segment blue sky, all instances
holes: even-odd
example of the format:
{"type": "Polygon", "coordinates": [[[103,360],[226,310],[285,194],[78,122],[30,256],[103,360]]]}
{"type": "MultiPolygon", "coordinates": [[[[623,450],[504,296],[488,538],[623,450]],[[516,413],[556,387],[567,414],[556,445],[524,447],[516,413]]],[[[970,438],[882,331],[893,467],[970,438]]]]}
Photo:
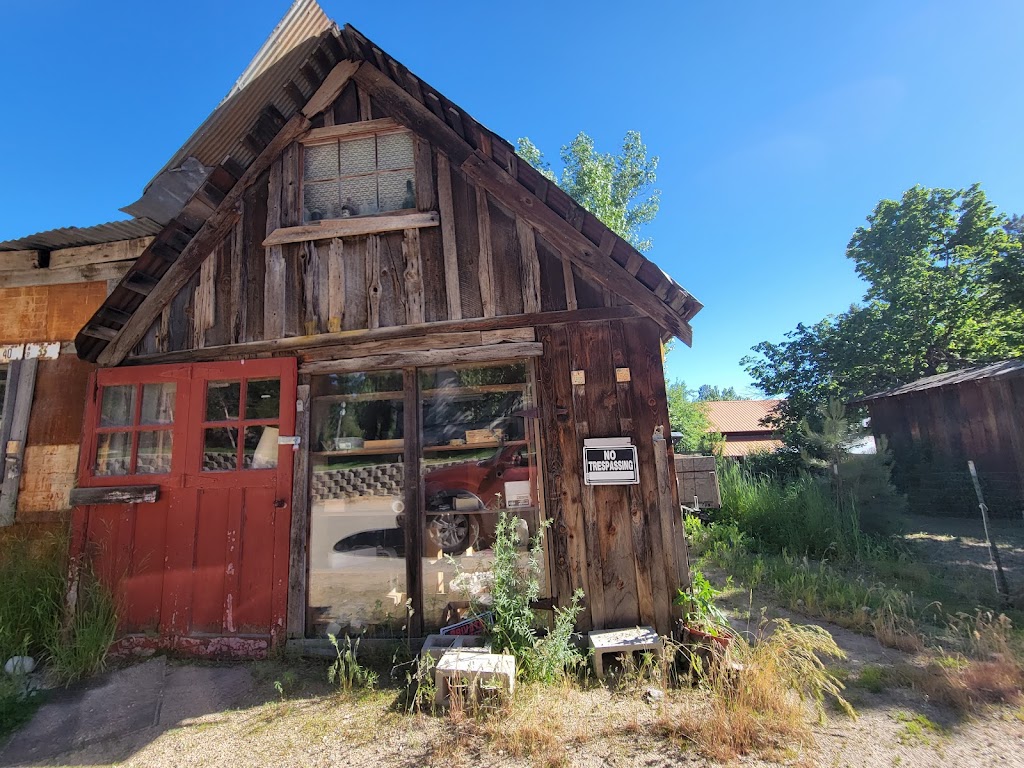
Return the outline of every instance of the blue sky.
{"type": "MultiPolygon", "coordinates": [[[[755,343],[848,307],[864,290],[843,253],[850,236],[881,198],[898,196],[911,185],[962,187],[978,180],[1002,211],[1024,213],[1024,102],[1019,98],[1024,4],[1015,0],[827,3],[817,2],[522,2],[515,4],[321,2],[330,17],[354,25],[487,126],[512,141],[526,134],[553,159],[562,144],[584,129],[605,149],[615,149],[626,130],[639,129],[651,152],[660,156],[661,212],[649,231],[655,245],[649,255],[707,306],[694,320],[694,348],[678,346],[668,359],[668,377],[749,389],[750,381],[737,362],[755,343]]],[[[1,124],[0,241],[56,226],[84,226],[121,217],[116,210],[136,199],[147,182],[218,102],[288,6],[284,1],[138,3],[14,2],[0,2],[0,24],[6,33],[0,56],[4,114],[1,124]]]]}

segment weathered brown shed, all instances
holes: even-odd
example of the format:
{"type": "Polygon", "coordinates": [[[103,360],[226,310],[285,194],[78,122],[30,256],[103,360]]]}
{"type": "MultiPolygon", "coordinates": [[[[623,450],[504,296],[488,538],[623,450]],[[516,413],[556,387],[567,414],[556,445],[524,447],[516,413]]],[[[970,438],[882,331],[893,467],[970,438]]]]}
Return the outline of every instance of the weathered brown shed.
{"type": "Polygon", "coordinates": [[[977,504],[965,463],[974,460],[987,493],[987,502],[994,514],[1018,515],[1024,500],[1024,359],[1014,359],[930,376],[854,401],[868,406],[874,437],[885,437],[895,457],[895,479],[908,496],[913,511],[932,513],[974,514],[977,504]]]}
{"type": "Polygon", "coordinates": [[[329,631],[421,634],[440,625],[463,596],[482,589],[499,511],[510,510],[535,534],[550,520],[545,546],[546,602],[565,606],[577,588],[587,595],[580,629],[650,624],[665,634],[673,629],[675,589],[689,579],[669,442],[661,342],[673,334],[690,344],[690,321],[702,305],[667,275],[515,154],[513,148],[350,26],[337,28],[313,0],[297,0],[230,93],[129,210],[160,220],[160,230],[74,340],[80,358],[98,364],[86,409],[71,546],[89,558],[122,599],[122,647],[157,644],[200,653],[262,653],[273,641],[322,637],[329,631]]]}

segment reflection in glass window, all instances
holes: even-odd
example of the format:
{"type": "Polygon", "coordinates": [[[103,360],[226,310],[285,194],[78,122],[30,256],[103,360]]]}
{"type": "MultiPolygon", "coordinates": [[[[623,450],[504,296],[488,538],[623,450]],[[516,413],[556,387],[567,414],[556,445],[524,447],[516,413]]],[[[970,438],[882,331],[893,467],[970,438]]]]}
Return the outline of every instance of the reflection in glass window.
{"type": "Polygon", "coordinates": [[[311,436],[312,442],[310,565],[309,599],[310,621],[308,627],[311,636],[324,636],[328,632],[366,633],[372,636],[400,636],[406,619],[404,524],[403,399],[401,374],[386,373],[318,376],[312,378],[311,436]]]}
{"type": "Polygon", "coordinates": [[[277,467],[278,459],[278,445],[279,429],[275,424],[268,426],[249,426],[245,428],[244,451],[243,457],[244,467],[252,469],[268,469],[277,467]]]}
{"type": "Polygon", "coordinates": [[[238,442],[238,430],[234,427],[216,427],[204,429],[203,456],[202,471],[228,471],[237,469],[238,442]]]}
{"type": "Polygon", "coordinates": [[[173,440],[172,430],[160,430],[158,431],[140,431],[136,467],[136,474],[166,474],[170,472],[173,440]]]}
{"type": "Polygon", "coordinates": [[[427,526],[423,552],[425,621],[429,628],[437,628],[449,603],[467,600],[487,603],[493,543],[498,517],[503,510],[522,519],[520,538],[524,559],[529,539],[539,528],[535,425],[525,418],[531,400],[525,364],[463,366],[423,370],[420,374],[423,439],[422,470],[427,526]]]}
{"type": "Polygon", "coordinates": [[[96,458],[94,465],[94,475],[99,476],[116,476],[130,474],[132,432],[113,432],[111,433],[102,433],[98,435],[96,458]]]}
{"type": "Polygon", "coordinates": [[[140,423],[144,425],[164,425],[173,423],[176,392],[176,383],[154,383],[144,384],[142,390],[142,406],[140,423]]]}
{"type": "Polygon", "coordinates": [[[207,383],[206,416],[206,421],[224,421],[237,419],[239,415],[239,406],[241,386],[240,381],[212,381],[207,383]]]}
{"type": "Polygon", "coordinates": [[[100,427],[130,426],[133,422],[135,413],[135,405],[136,385],[120,385],[103,387],[102,392],[100,427]]]}
{"type": "Polygon", "coordinates": [[[246,384],[246,419],[277,419],[280,409],[280,382],[277,378],[268,380],[248,380],[246,384]]]}

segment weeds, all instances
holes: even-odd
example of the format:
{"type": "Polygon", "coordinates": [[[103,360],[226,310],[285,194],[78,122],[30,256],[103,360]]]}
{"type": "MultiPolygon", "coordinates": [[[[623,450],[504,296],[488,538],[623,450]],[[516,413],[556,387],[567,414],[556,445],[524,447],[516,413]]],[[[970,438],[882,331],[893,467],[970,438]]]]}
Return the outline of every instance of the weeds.
{"type": "Polygon", "coordinates": [[[354,643],[348,635],[345,636],[344,645],[340,644],[335,636],[329,634],[328,637],[335,650],[337,657],[328,670],[328,683],[336,684],[343,692],[350,692],[356,689],[372,689],[378,681],[377,673],[359,664],[357,656],[360,643],[358,637],[354,643]]]}
{"type": "Polygon", "coordinates": [[[79,570],[74,613],[68,618],[65,611],[68,566],[66,556],[67,542],[64,536],[52,536],[34,542],[22,536],[5,539],[0,554],[0,654],[4,659],[14,655],[31,655],[47,663],[47,672],[57,681],[67,683],[92,675],[103,669],[108,649],[114,638],[118,620],[116,603],[110,591],[97,580],[88,566],[82,563],[79,570]]]}

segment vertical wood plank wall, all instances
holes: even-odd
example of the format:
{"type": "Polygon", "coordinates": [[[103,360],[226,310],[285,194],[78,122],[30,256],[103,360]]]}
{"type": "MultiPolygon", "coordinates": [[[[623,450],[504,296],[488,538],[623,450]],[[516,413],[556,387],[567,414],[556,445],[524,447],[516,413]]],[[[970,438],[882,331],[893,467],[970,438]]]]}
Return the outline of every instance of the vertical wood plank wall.
{"type": "Polygon", "coordinates": [[[686,568],[680,516],[666,509],[659,499],[655,450],[669,451],[668,441],[653,442],[655,428],[669,425],[658,327],[648,318],[541,326],[537,338],[545,345],[538,366],[544,456],[546,513],[552,521],[550,539],[553,592],[564,605],[578,587],[585,591],[585,610],[581,618],[581,629],[650,624],[668,633],[675,613],[670,601],[686,568]],[[629,436],[638,449],[640,484],[635,486],[584,486],[582,448],[585,437],[629,436]],[[574,369],[585,372],[585,385],[572,385],[570,375],[574,369]],[[630,382],[616,382],[615,368],[629,368],[630,382]]]}
{"type": "MultiPolygon", "coordinates": [[[[894,455],[898,477],[905,492],[940,490],[945,483],[951,489],[968,484],[966,462],[973,459],[982,478],[997,495],[998,499],[986,499],[996,514],[1016,514],[1024,497],[1024,376],[1007,375],[880,399],[869,403],[872,430],[876,437],[884,435],[894,455]],[[996,509],[1009,503],[1012,509],[996,509]]],[[[966,514],[977,511],[972,491],[964,504],[957,498],[947,499],[947,513],[966,514]]]]}
{"type": "MultiPolygon", "coordinates": [[[[531,226],[474,185],[435,148],[417,137],[415,147],[417,209],[439,211],[441,226],[362,236],[262,247],[263,239],[277,228],[302,224],[301,188],[302,150],[298,143],[291,145],[244,193],[237,225],[212,251],[205,264],[154,323],[133,351],[135,356],[204,348],[250,341],[431,322],[616,305],[618,301],[580,275],[531,226]]],[[[351,83],[330,111],[332,125],[380,116],[370,100],[351,83]],[[358,103],[370,103],[369,111],[357,109],[358,103]]],[[[324,114],[314,121],[315,128],[324,125],[324,114]]]]}
{"type": "MultiPolygon", "coordinates": [[[[302,149],[293,144],[244,192],[237,223],[135,348],[133,357],[254,341],[433,322],[617,306],[623,302],[589,281],[532,226],[475,185],[438,150],[416,136],[415,153],[417,209],[438,211],[440,226],[266,247],[261,244],[270,231],[301,223],[302,149]]],[[[568,604],[576,588],[586,593],[581,629],[649,624],[664,633],[672,630],[672,598],[686,572],[678,503],[673,508],[674,476],[657,481],[655,450],[668,451],[669,442],[653,443],[655,427],[668,428],[659,328],[651,319],[635,318],[536,327],[545,351],[536,366],[540,387],[546,509],[554,524],[550,537],[553,595],[561,606],[568,604]],[[582,446],[584,438],[629,435],[638,449],[642,480],[638,486],[586,487],[582,477],[582,446]],[[574,386],[569,381],[571,370],[585,370],[586,384],[574,386]],[[629,368],[630,382],[616,381],[615,368],[629,368]]],[[[386,116],[351,83],[327,113],[313,121],[314,128],[386,116]]],[[[664,278],[659,274],[645,276],[650,285],[664,278]]]]}

